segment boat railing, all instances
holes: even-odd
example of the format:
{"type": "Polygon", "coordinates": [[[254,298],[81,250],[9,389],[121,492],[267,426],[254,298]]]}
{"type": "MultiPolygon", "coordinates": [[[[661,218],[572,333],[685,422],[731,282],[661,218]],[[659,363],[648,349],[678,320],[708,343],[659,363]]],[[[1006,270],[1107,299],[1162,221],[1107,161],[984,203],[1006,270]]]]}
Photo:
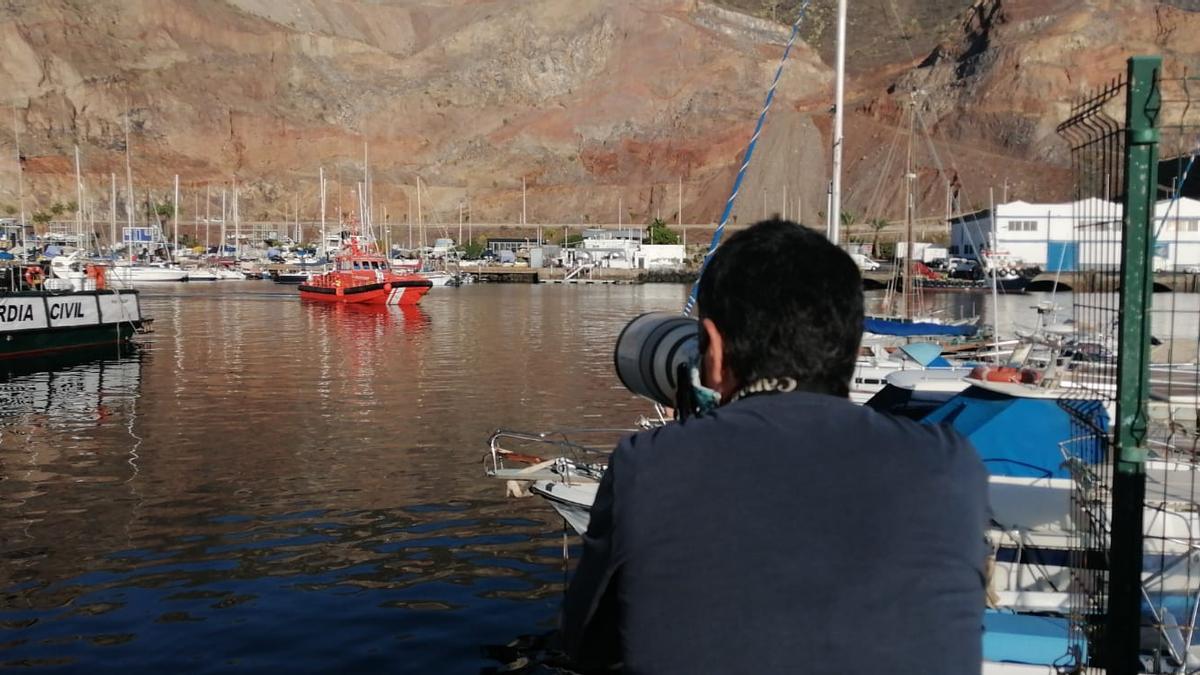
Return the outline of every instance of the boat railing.
{"type": "Polygon", "coordinates": [[[506,469],[506,463],[528,466],[565,460],[571,464],[575,472],[584,474],[594,471],[599,477],[607,463],[607,458],[621,438],[640,430],[625,428],[574,428],[539,432],[530,432],[506,429],[496,429],[489,438],[489,453],[485,458],[485,471],[492,476],[506,469]]]}

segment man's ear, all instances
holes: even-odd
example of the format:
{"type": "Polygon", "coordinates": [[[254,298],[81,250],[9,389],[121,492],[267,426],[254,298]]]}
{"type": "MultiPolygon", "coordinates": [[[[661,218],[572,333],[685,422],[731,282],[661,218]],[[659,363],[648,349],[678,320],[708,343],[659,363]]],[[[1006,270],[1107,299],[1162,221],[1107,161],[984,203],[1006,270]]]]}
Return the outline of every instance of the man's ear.
{"type": "Polygon", "coordinates": [[[715,324],[711,319],[705,318],[700,321],[701,329],[705,332],[707,345],[705,352],[702,356],[701,374],[704,385],[720,393],[723,400],[727,400],[736,392],[737,384],[727,366],[724,357],[724,338],[715,324]]]}

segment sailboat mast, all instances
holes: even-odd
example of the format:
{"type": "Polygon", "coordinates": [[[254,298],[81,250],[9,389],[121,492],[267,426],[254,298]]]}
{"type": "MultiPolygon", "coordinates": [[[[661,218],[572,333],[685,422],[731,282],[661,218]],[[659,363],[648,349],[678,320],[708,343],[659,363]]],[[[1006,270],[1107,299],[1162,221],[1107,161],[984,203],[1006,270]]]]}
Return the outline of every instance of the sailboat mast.
{"type": "Polygon", "coordinates": [[[178,236],[179,225],[178,221],[179,213],[179,177],[176,173],[174,177],[173,219],[173,236],[171,258],[172,261],[177,260],[178,250],[178,236]]]}
{"type": "Polygon", "coordinates": [[[15,157],[17,165],[18,187],[18,195],[20,222],[21,243],[23,251],[26,247],[27,243],[25,236],[26,214],[24,206],[23,183],[23,165],[21,160],[20,139],[17,109],[15,103],[12,107],[14,136],[16,153],[15,157]]]}
{"type": "Polygon", "coordinates": [[[125,143],[125,161],[127,184],[127,198],[126,209],[128,234],[126,238],[128,242],[127,246],[130,262],[132,265],[134,255],[133,251],[134,221],[133,211],[135,200],[130,156],[131,152],[129,136],[129,112],[127,103],[124,123],[125,143]]]}
{"type": "Polygon", "coordinates": [[[210,244],[211,208],[211,184],[206,182],[205,199],[205,247],[206,255],[210,244]]]}
{"type": "Polygon", "coordinates": [[[913,171],[912,160],[915,108],[910,105],[909,136],[908,140],[905,177],[906,181],[905,220],[905,237],[906,241],[903,284],[904,294],[904,319],[911,319],[913,315],[913,307],[914,289],[912,285],[913,267],[913,220],[915,208],[914,186],[916,175],[913,171]]]}
{"type": "Polygon", "coordinates": [[[223,187],[221,193],[222,204],[221,213],[222,217],[220,229],[220,240],[218,250],[219,258],[223,258],[225,253],[226,239],[227,195],[227,190],[223,187]]]}
{"type": "Polygon", "coordinates": [[[991,278],[993,329],[993,335],[994,349],[996,353],[995,360],[999,363],[1000,355],[1000,343],[998,327],[1000,323],[998,292],[998,276],[999,270],[997,266],[996,217],[994,193],[994,188],[989,188],[989,217],[992,224],[991,231],[990,256],[980,256],[984,265],[984,274],[990,274],[991,278]]]}
{"type": "Polygon", "coordinates": [[[320,258],[327,258],[326,213],[326,184],[324,174],[323,167],[319,167],[320,197],[320,217],[321,235],[318,252],[320,258]]]}
{"type": "Polygon", "coordinates": [[[367,224],[364,211],[365,207],[364,202],[364,186],[362,181],[356,184],[356,198],[358,210],[358,220],[360,224],[360,232],[351,234],[362,234],[366,232],[366,226],[367,224]]]}
{"type": "Polygon", "coordinates": [[[239,191],[236,176],[233,177],[233,215],[235,230],[234,260],[236,265],[240,259],[240,225],[239,202],[239,191]]]}
{"type": "Polygon", "coordinates": [[[423,249],[425,245],[425,233],[423,221],[421,194],[421,180],[419,174],[416,181],[417,205],[417,212],[418,228],[420,241],[419,244],[423,249]]]}
{"type": "Polygon", "coordinates": [[[83,210],[83,197],[79,147],[76,143],[74,147],[75,167],[75,173],[77,194],[76,207],[76,239],[78,245],[83,241],[83,221],[84,217],[83,210]]]}
{"type": "Polygon", "coordinates": [[[110,257],[115,259],[116,245],[116,183],[115,172],[110,172],[111,192],[110,215],[110,257]]]}
{"type": "Polygon", "coordinates": [[[835,105],[834,116],[832,174],[830,193],[830,208],[827,217],[827,231],[829,239],[836,245],[840,240],[842,163],[844,139],[843,117],[845,90],[845,52],[847,9],[847,0],[839,0],[837,18],[836,45],[835,105]]]}

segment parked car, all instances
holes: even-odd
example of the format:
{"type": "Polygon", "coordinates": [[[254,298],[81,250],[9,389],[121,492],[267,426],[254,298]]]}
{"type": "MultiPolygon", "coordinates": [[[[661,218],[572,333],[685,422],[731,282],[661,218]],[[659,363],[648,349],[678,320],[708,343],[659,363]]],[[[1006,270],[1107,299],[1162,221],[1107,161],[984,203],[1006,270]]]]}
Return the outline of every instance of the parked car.
{"type": "Polygon", "coordinates": [[[947,261],[946,268],[946,273],[953,278],[966,279],[977,279],[982,277],[982,269],[978,261],[965,258],[951,258],[947,261]]]}
{"type": "Polygon", "coordinates": [[[878,270],[881,266],[879,262],[872,259],[861,253],[852,253],[851,256],[854,261],[862,271],[871,271],[878,270]]]}

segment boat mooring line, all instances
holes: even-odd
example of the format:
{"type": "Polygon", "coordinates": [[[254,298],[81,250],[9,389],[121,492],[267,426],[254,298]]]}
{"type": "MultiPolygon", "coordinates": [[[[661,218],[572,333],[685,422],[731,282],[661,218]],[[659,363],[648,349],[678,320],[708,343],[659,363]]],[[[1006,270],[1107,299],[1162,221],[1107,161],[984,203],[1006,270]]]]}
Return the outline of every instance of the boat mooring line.
{"type": "Polygon", "coordinates": [[[800,8],[765,100],[754,131],[745,151],[743,161],[736,176],[731,194],[727,200],[720,221],[713,234],[709,249],[702,260],[696,280],[693,284],[683,310],[684,316],[690,316],[696,303],[700,280],[711,257],[719,245],[755,149],[758,140],[761,134],[786,62],[797,37],[811,0],[805,0],[800,8]]]}

